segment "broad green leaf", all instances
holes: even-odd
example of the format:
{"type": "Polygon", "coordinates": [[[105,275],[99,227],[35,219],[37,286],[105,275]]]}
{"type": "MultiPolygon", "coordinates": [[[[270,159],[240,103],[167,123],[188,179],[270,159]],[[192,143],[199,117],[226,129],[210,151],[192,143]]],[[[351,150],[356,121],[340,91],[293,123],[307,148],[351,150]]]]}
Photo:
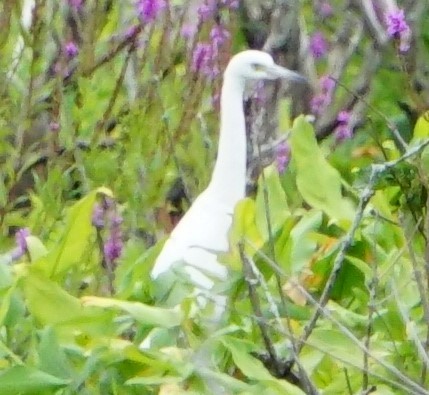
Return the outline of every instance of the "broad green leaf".
{"type": "Polygon", "coordinates": [[[109,309],[119,309],[131,315],[134,319],[143,324],[148,325],[161,326],[167,328],[173,327],[179,325],[184,317],[178,309],[167,309],[148,305],[138,302],[133,302],[125,301],[109,298],[104,298],[93,296],[87,296],[82,298],[82,301],[85,306],[94,306],[109,309]]]}
{"type": "Polygon", "coordinates": [[[48,251],[39,238],[31,235],[27,237],[26,238],[27,248],[32,262],[34,262],[43,257],[48,253],[48,251]]]}
{"type": "Polygon", "coordinates": [[[64,351],[61,347],[55,332],[52,327],[48,326],[41,331],[40,336],[40,342],[38,345],[38,352],[39,362],[38,367],[47,373],[66,379],[71,378],[73,371],[70,363],[64,351]]]}
{"type": "Polygon", "coordinates": [[[174,376],[167,376],[155,375],[153,376],[141,377],[137,377],[130,379],[125,382],[125,385],[139,385],[148,386],[153,385],[170,384],[174,383],[175,384],[179,383],[183,381],[183,378],[174,376]]]}
{"type": "MultiPolygon", "coordinates": [[[[429,138],[429,111],[427,111],[419,117],[415,125],[413,133],[413,137],[411,141],[412,143],[416,143],[421,142],[421,140],[429,138]]],[[[424,170],[429,171],[429,147],[426,147],[421,154],[421,162],[424,170]]]]}
{"type": "Polygon", "coordinates": [[[412,142],[419,141],[417,140],[429,138],[429,111],[427,111],[419,117],[414,127],[412,142]]]}
{"type": "Polygon", "coordinates": [[[80,265],[88,243],[94,231],[91,221],[93,208],[98,194],[103,194],[108,196],[112,195],[111,191],[105,188],[100,188],[90,193],[72,206],[68,211],[66,223],[63,234],[58,242],[57,246],[47,255],[33,264],[50,277],[54,277],[62,274],[75,265],[80,265]]]}
{"type": "Polygon", "coordinates": [[[0,373],[0,393],[3,395],[11,395],[24,394],[33,395],[39,393],[45,393],[49,390],[53,390],[57,388],[63,387],[69,384],[69,380],[62,379],[31,367],[23,366],[15,366],[0,373]]]}
{"type": "Polygon", "coordinates": [[[315,210],[310,210],[307,214],[303,216],[299,222],[294,227],[291,231],[289,241],[292,243],[290,260],[291,264],[291,272],[296,273],[309,266],[309,263],[312,256],[317,247],[317,240],[311,237],[312,233],[318,230],[322,223],[323,216],[321,211],[315,210]]]}
{"type": "Polygon", "coordinates": [[[244,391],[244,393],[252,393],[257,389],[252,386],[229,375],[224,373],[211,370],[205,369],[200,371],[205,378],[208,378],[216,381],[224,385],[230,391],[234,391],[234,393],[237,391],[244,391]]]}
{"type": "Polygon", "coordinates": [[[300,116],[294,122],[291,137],[289,140],[291,145],[292,159],[296,169],[296,181],[297,187],[303,198],[310,206],[323,211],[332,219],[336,220],[345,225],[343,221],[350,222],[354,216],[354,209],[350,201],[346,198],[342,196],[341,190],[342,182],[341,177],[337,170],[329,164],[323,155],[317,143],[313,128],[310,123],[306,121],[304,116],[300,116]]]}
{"type": "Polygon", "coordinates": [[[74,335],[76,331],[81,331],[87,333],[91,333],[108,335],[113,329],[108,325],[111,321],[111,314],[102,310],[84,307],[80,301],[68,293],[55,282],[45,277],[35,270],[30,269],[21,279],[27,306],[30,313],[39,323],[45,326],[51,325],[57,328],[62,328],[67,333],[74,335]]]}
{"type": "Polygon", "coordinates": [[[346,258],[348,262],[349,262],[364,274],[366,282],[367,281],[369,281],[373,275],[372,269],[371,268],[367,263],[362,260],[358,258],[353,256],[347,255],[346,258]]]}
{"type": "Polygon", "coordinates": [[[249,352],[248,347],[237,339],[227,338],[223,338],[221,341],[225,347],[229,350],[236,365],[245,376],[249,379],[265,383],[266,385],[280,390],[290,395],[304,395],[304,393],[298,388],[286,381],[277,379],[270,374],[261,361],[253,357],[249,352]]]}
{"type": "Polygon", "coordinates": [[[362,368],[363,360],[363,353],[357,345],[339,330],[333,329],[327,329],[317,328],[314,329],[305,346],[310,348],[313,346],[318,350],[323,352],[328,356],[334,360],[338,360],[342,364],[350,365],[356,367],[362,368]]]}
{"type": "Polygon", "coordinates": [[[3,291],[1,295],[0,310],[0,326],[2,326],[10,309],[13,295],[15,294],[16,290],[16,283],[15,283],[8,289],[3,293],[3,291]]]}
{"type": "Polygon", "coordinates": [[[256,198],[256,214],[255,219],[257,227],[264,241],[265,242],[269,240],[269,235],[267,217],[269,214],[269,218],[273,235],[277,232],[289,216],[290,212],[288,206],[285,193],[282,187],[277,169],[274,165],[270,165],[263,170],[264,177],[261,175],[258,182],[258,192],[256,198]]]}
{"type": "Polygon", "coordinates": [[[356,313],[343,307],[337,303],[331,300],[327,303],[327,308],[335,319],[347,327],[365,327],[368,323],[368,316],[359,314],[356,313]]]}
{"type": "Polygon", "coordinates": [[[258,228],[255,222],[256,208],[255,201],[249,198],[245,198],[237,203],[234,212],[234,219],[229,235],[230,244],[233,248],[233,252],[236,259],[230,262],[239,262],[240,260],[238,254],[237,244],[244,239],[250,243],[244,243],[246,253],[253,256],[256,251],[263,246],[264,241],[258,228]]]}

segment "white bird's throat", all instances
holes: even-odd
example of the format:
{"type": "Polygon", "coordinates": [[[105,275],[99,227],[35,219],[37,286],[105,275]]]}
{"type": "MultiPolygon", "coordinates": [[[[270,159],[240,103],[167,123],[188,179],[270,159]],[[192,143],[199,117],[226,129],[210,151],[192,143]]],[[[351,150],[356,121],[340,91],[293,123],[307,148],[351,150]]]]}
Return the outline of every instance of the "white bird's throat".
{"type": "Polygon", "coordinates": [[[231,76],[226,73],[221,94],[221,123],[217,157],[211,181],[207,189],[221,202],[226,204],[231,207],[234,207],[238,200],[244,198],[245,194],[246,166],[246,135],[243,102],[244,85],[244,80],[231,76]]]}

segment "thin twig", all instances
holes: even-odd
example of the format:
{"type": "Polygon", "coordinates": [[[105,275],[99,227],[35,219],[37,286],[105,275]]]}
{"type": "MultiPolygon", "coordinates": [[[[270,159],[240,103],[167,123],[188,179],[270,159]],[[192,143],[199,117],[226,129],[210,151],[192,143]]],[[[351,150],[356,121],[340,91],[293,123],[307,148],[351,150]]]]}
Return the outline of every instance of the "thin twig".
{"type": "Polygon", "coordinates": [[[249,292],[249,296],[252,307],[252,309],[255,314],[260,331],[267,351],[275,367],[277,372],[279,373],[278,359],[273,345],[269,336],[267,327],[262,319],[263,318],[262,314],[259,299],[256,290],[257,280],[254,275],[250,264],[249,260],[244,251],[244,247],[243,242],[239,242],[238,246],[240,257],[243,267],[244,275],[244,279],[248,287],[249,292]]]}
{"type": "MultiPolygon", "coordinates": [[[[346,380],[347,388],[349,395],[353,395],[353,392],[347,368],[344,367],[343,371],[344,371],[345,378],[346,380]]],[[[364,370],[368,370],[367,367],[364,366],[364,370]]],[[[366,373],[368,372],[363,371],[366,373]]]]}
{"type": "MultiPolygon", "coordinates": [[[[328,278],[319,301],[321,307],[325,306],[329,298],[331,292],[344,261],[348,248],[353,244],[354,236],[363,217],[364,211],[375,191],[375,186],[380,175],[409,158],[421,152],[429,143],[429,139],[419,145],[409,150],[399,158],[395,160],[381,164],[375,164],[371,166],[371,173],[369,179],[368,184],[361,193],[356,215],[349,230],[340,242],[340,246],[339,251],[333,264],[332,270],[328,278]]],[[[322,311],[318,307],[304,329],[302,336],[297,345],[298,353],[305,342],[311,334],[322,311]]]]}
{"type": "MultiPolygon", "coordinates": [[[[252,259],[248,256],[247,261],[252,271],[253,277],[257,280],[257,284],[260,284],[263,290],[271,312],[275,318],[279,327],[283,328],[284,331],[289,333],[289,338],[291,342],[291,350],[292,357],[298,368],[301,382],[305,389],[307,394],[312,395],[317,395],[318,393],[317,389],[311,381],[298,357],[296,350],[296,339],[293,334],[292,328],[289,315],[286,315],[287,329],[285,328],[275,301],[270,292],[267,283],[252,259]]],[[[278,276],[278,277],[280,281],[280,276],[278,276]]]]}
{"type": "MultiPolygon", "coordinates": [[[[371,280],[369,284],[369,291],[368,314],[368,321],[366,329],[365,347],[369,350],[373,328],[373,318],[377,311],[375,304],[376,298],[376,294],[378,283],[377,262],[375,259],[372,265],[372,276],[371,280]]],[[[364,392],[368,390],[369,381],[369,377],[367,372],[369,369],[369,355],[366,353],[364,353],[364,368],[362,382],[362,391],[364,392]]],[[[373,239],[375,245],[375,236],[373,239]]],[[[374,222],[374,228],[376,223],[374,222]]]]}
{"type": "MultiPolygon", "coordinates": [[[[264,202],[264,209],[265,217],[267,222],[268,242],[270,250],[271,257],[273,261],[276,261],[275,250],[275,246],[274,242],[272,224],[271,219],[271,215],[269,205],[269,200],[265,174],[262,168],[260,171],[261,175],[262,185],[263,198],[264,202]]],[[[281,283],[280,278],[277,274],[274,273],[276,279],[276,283],[283,308],[286,306],[285,297],[283,292],[281,283]]],[[[258,139],[257,145],[258,153],[258,157],[261,158],[261,145],[258,139]]]]}
{"type": "MultiPolygon", "coordinates": [[[[364,344],[345,326],[331,314],[330,310],[321,305],[319,301],[314,298],[300,283],[293,280],[292,278],[288,280],[298,289],[314,307],[323,314],[325,318],[329,320],[339,328],[345,336],[349,338],[354,344],[358,346],[361,351],[368,354],[372,359],[378,363],[393,375],[400,379],[402,383],[397,383],[393,382],[388,379],[375,375],[372,371],[368,372],[373,376],[383,380],[386,380],[392,384],[393,383],[400,388],[408,390],[408,391],[413,390],[415,394],[429,395],[429,391],[424,388],[402,373],[400,370],[386,362],[366,348],[364,344]]],[[[288,276],[278,265],[278,264],[265,255],[265,262],[283,277],[288,278],[288,276]]],[[[314,347],[306,338],[304,342],[312,347],[314,347]]],[[[290,336],[284,330],[280,333],[290,336]]]]}
{"type": "Polygon", "coordinates": [[[97,136],[101,131],[105,129],[105,126],[112,112],[120,91],[122,87],[125,76],[126,71],[132,54],[136,47],[133,43],[129,48],[125,59],[122,66],[119,77],[116,82],[115,86],[106,109],[103,114],[102,118],[98,125],[96,126],[95,131],[92,136],[92,142],[95,143],[97,136]]]}

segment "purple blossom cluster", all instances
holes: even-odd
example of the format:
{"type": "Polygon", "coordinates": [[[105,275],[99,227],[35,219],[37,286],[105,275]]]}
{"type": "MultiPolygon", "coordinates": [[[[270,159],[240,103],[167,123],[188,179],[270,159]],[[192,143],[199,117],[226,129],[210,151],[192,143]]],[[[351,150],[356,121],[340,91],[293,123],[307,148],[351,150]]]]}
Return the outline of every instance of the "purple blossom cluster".
{"type": "Polygon", "coordinates": [[[312,36],[311,35],[309,48],[312,55],[315,59],[319,59],[324,57],[326,54],[328,50],[328,44],[323,33],[319,31],[317,31],[312,36]]]}
{"type": "Polygon", "coordinates": [[[116,203],[111,199],[105,198],[102,203],[98,203],[94,206],[92,216],[92,225],[97,228],[100,233],[103,228],[106,229],[107,236],[103,244],[103,253],[107,262],[113,263],[121,256],[123,248],[123,239],[121,226],[123,219],[121,215],[117,211],[116,203]]]}
{"type": "Polygon", "coordinates": [[[350,112],[342,110],[338,115],[337,118],[337,126],[334,132],[335,137],[337,142],[340,142],[349,139],[353,136],[353,131],[350,125],[350,122],[351,116],[350,112]]]}
{"type": "Polygon", "coordinates": [[[329,1],[321,0],[323,1],[319,1],[316,7],[316,9],[319,15],[324,18],[327,18],[333,15],[333,8],[329,1]]]}
{"type": "Polygon", "coordinates": [[[230,38],[230,33],[222,24],[218,23],[212,27],[210,34],[211,42],[199,42],[196,44],[192,54],[191,70],[196,73],[200,73],[210,78],[214,78],[219,74],[219,70],[217,66],[216,61],[219,51],[222,47],[230,38]]]}
{"type": "Polygon", "coordinates": [[[66,43],[64,47],[64,52],[67,57],[67,58],[71,59],[77,56],[79,52],[79,49],[77,45],[74,41],[70,41],[66,43]]]}
{"type": "Polygon", "coordinates": [[[83,4],[83,0],[68,0],[68,3],[70,7],[75,9],[77,10],[81,8],[83,4]]]}
{"type": "MultiPolygon", "coordinates": [[[[199,41],[193,46],[191,66],[191,70],[196,73],[199,73],[211,79],[215,78],[220,73],[216,61],[220,50],[230,38],[230,33],[225,26],[215,17],[222,8],[233,10],[239,7],[239,0],[204,0],[197,9],[199,24],[212,19],[216,22],[211,29],[209,35],[210,41],[199,41]]],[[[181,33],[182,37],[188,40],[193,39],[197,31],[197,25],[189,24],[185,24],[182,28],[181,33]]]]}
{"type": "Polygon", "coordinates": [[[288,141],[283,141],[277,146],[276,153],[276,163],[278,171],[281,175],[285,171],[290,160],[290,155],[291,151],[290,146],[287,142],[288,141]]]}
{"type": "Polygon", "coordinates": [[[146,24],[154,21],[159,15],[167,6],[167,2],[164,0],[139,0],[136,5],[137,13],[140,20],[143,24],[146,24]]]}
{"type": "Polygon", "coordinates": [[[221,8],[225,8],[233,10],[238,9],[239,5],[239,0],[206,0],[197,8],[198,15],[201,22],[204,22],[214,17],[218,12],[221,8]]]}
{"type": "Polygon", "coordinates": [[[403,9],[398,9],[394,11],[385,14],[385,21],[387,29],[387,33],[389,37],[399,41],[399,49],[401,52],[405,52],[409,50],[410,46],[411,30],[405,19],[405,14],[403,9]]]}
{"type": "Polygon", "coordinates": [[[310,104],[313,115],[321,115],[323,112],[329,105],[332,101],[333,94],[335,86],[335,81],[330,78],[331,77],[324,75],[319,80],[320,92],[313,97],[310,104]]]}
{"type": "Polygon", "coordinates": [[[27,251],[28,251],[28,247],[26,238],[31,235],[30,230],[27,228],[20,228],[15,234],[15,239],[16,247],[12,250],[10,254],[12,262],[17,260],[24,256],[27,251]]]}
{"type": "Polygon", "coordinates": [[[116,261],[120,257],[122,253],[123,247],[122,233],[121,226],[123,219],[118,213],[114,212],[110,219],[110,223],[109,234],[104,244],[103,249],[106,260],[112,263],[116,261]]]}

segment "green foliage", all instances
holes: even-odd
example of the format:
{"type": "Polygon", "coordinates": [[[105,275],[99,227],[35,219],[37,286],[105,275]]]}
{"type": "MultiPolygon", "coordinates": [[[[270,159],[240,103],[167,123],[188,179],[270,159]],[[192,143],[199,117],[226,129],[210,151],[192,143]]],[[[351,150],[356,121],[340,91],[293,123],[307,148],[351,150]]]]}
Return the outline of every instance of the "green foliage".
{"type": "MultiPolygon", "coordinates": [[[[364,392],[374,386],[374,394],[427,394],[428,378],[428,193],[429,148],[424,149],[374,175],[373,163],[399,159],[403,149],[391,135],[392,126],[372,110],[354,139],[340,144],[316,135],[313,126],[303,115],[291,121],[292,102],[280,101],[279,124],[291,147],[291,161],[283,175],[271,164],[258,176],[256,196],[243,199],[235,208],[229,252],[220,257],[230,271],[228,280],[213,289],[229,296],[227,311],[221,322],[213,323],[214,302],[197,298],[184,273],[177,271],[155,282],[148,275],[171,225],[166,214],[180,210],[165,203],[165,197],[179,175],[191,200],[208,184],[217,147],[219,77],[211,80],[191,71],[191,46],[181,35],[174,11],[163,20],[144,25],[137,39],[119,47],[128,26],[138,22],[134,10],[120,2],[85,2],[84,11],[70,11],[68,3],[37,2],[36,25],[27,31],[20,21],[20,2],[6,1],[0,5],[0,76],[1,84],[0,123],[0,394],[119,394],[305,394],[303,371],[318,391],[328,395],[364,392]],[[113,263],[106,259],[104,248],[107,216],[104,231],[92,224],[95,204],[105,204],[107,198],[124,218],[121,229],[125,244],[120,258],[113,263]],[[30,228],[25,254],[17,258],[13,234],[22,227],[30,228]],[[63,41],[79,37],[79,57],[68,60],[62,52],[63,41]],[[325,305],[319,302],[339,260],[337,271],[325,305]],[[255,279],[243,275],[244,256],[251,264],[255,279]],[[322,312],[313,328],[307,329],[315,312],[322,312]],[[287,370],[298,346],[298,360],[291,371],[287,370]],[[22,39],[21,56],[16,56],[17,43],[22,39]],[[270,359],[269,351],[275,353],[278,366],[270,359]],[[77,24],[70,23],[76,18],[88,18],[77,24]],[[253,285],[256,305],[248,289],[253,285]]],[[[397,103],[412,100],[403,93],[407,75],[390,66],[379,70],[371,82],[372,95],[367,100],[386,115],[413,149],[429,138],[427,110],[421,102],[413,119],[399,112],[397,103]]],[[[217,17],[233,27],[232,46],[238,50],[247,46],[245,32],[238,17],[226,11],[217,17]]],[[[360,48],[343,72],[346,85],[356,78],[363,63],[360,48]]],[[[426,59],[429,40],[428,17],[421,28],[419,54],[426,59]]],[[[301,25],[305,27],[311,2],[303,2],[301,25]]],[[[200,28],[199,39],[209,38],[209,26],[200,28]]],[[[329,62],[319,61],[317,72],[322,76],[329,62]]],[[[326,23],[330,30],[341,18],[337,16],[326,23]]],[[[337,86],[335,95],[346,97],[346,93],[337,86]]],[[[175,8],[187,2],[174,1],[175,8]]]]}
{"type": "Polygon", "coordinates": [[[352,206],[348,199],[343,197],[341,193],[341,177],[337,170],[330,165],[324,157],[318,145],[311,125],[307,122],[303,116],[301,116],[295,120],[290,141],[293,154],[293,163],[296,168],[296,185],[304,200],[311,206],[322,210],[331,218],[339,221],[344,220],[351,221],[354,215],[354,211],[352,206]]]}

